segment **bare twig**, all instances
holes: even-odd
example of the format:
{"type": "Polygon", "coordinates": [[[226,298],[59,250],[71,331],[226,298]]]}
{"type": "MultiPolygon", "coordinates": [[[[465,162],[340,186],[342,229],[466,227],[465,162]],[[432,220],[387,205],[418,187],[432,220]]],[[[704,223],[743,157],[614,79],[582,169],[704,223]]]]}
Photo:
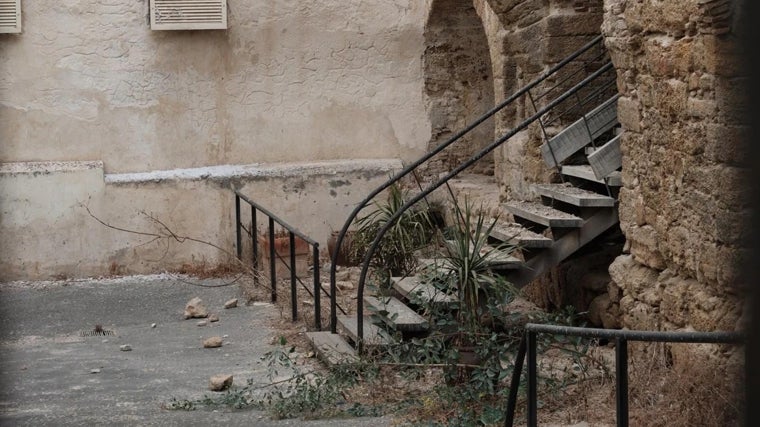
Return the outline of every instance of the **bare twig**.
{"type": "MultiPolygon", "coordinates": [[[[248,275],[254,276],[258,273],[245,264],[229,251],[211,242],[190,236],[179,235],[164,222],[154,216],[142,210],[137,213],[144,216],[158,228],[158,231],[152,232],[125,228],[113,225],[101,219],[92,212],[88,205],[84,203],[79,204],[85,209],[89,216],[105,227],[115,230],[131,234],[142,236],[151,237],[147,242],[140,243],[137,247],[144,246],[159,241],[164,240],[166,245],[162,256],[155,260],[146,260],[149,262],[157,262],[163,260],[169,252],[171,240],[181,244],[187,242],[193,242],[209,246],[219,251],[237,264],[244,271],[230,281],[219,285],[208,285],[200,283],[194,283],[175,276],[175,279],[183,283],[194,286],[214,288],[218,287],[229,286],[239,281],[243,276],[248,275]]],[[[266,289],[271,290],[270,286],[264,284],[264,281],[259,281],[255,280],[254,285],[262,287],[266,289]]]]}

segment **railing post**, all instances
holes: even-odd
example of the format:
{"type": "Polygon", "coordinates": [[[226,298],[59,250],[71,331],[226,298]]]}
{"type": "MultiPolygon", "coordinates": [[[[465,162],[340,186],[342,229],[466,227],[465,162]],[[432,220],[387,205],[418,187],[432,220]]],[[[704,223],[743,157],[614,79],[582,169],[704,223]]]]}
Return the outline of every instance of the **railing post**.
{"type": "Polygon", "coordinates": [[[242,260],[242,245],[241,222],[240,201],[240,197],[236,193],[235,197],[236,227],[236,252],[238,260],[242,260]]]}
{"type": "Polygon", "coordinates": [[[321,289],[320,272],[319,249],[319,244],[315,243],[313,247],[313,270],[314,290],[315,324],[315,328],[317,331],[321,331],[321,314],[320,293],[321,289]]]}
{"type": "Polygon", "coordinates": [[[526,331],[527,345],[527,425],[530,427],[537,427],[537,348],[536,332],[530,331],[526,331]]]}
{"type": "Polygon", "coordinates": [[[616,338],[615,355],[616,353],[616,387],[617,427],[627,427],[629,419],[628,412],[628,361],[627,340],[624,338],[616,338]]]}
{"type": "Polygon", "coordinates": [[[514,415],[516,407],[518,391],[523,364],[526,355],[527,339],[527,335],[524,335],[520,342],[513,370],[506,410],[505,415],[505,420],[504,427],[512,427],[514,423],[514,415]]]}
{"type": "Polygon", "coordinates": [[[291,295],[292,321],[297,321],[297,301],[296,278],[296,272],[295,235],[291,230],[289,233],[290,263],[290,273],[291,295]]]}
{"type": "Polygon", "coordinates": [[[276,288],[276,284],[275,241],[275,223],[273,218],[269,216],[269,262],[270,266],[271,300],[272,303],[276,302],[277,296],[276,288]]]}
{"type": "Polygon", "coordinates": [[[251,230],[252,252],[252,262],[254,275],[253,279],[256,284],[258,283],[259,267],[259,262],[258,249],[259,244],[258,239],[257,216],[257,211],[255,207],[251,204],[251,230]]]}

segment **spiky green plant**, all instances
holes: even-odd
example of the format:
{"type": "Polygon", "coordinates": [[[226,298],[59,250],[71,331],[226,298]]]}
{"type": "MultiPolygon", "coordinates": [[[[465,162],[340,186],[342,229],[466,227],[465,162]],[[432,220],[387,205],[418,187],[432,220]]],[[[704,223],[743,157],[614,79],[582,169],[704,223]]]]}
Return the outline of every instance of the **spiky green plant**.
{"type": "MultiPolygon", "coordinates": [[[[415,251],[426,245],[430,241],[433,231],[433,227],[429,212],[426,206],[419,205],[411,208],[404,212],[385,234],[377,250],[372,259],[372,266],[381,270],[386,271],[395,276],[407,274],[413,270],[416,264],[415,251]]],[[[388,223],[393,215],[397,213],[406,202],[408,194],[397,184],[392,184],[388,190],[387,197],[383,203],[374,203],[374,210],[366,216],[359,218],[356,222],[356,231],[353,237],[352,254],[353,259],[362,259],[380,229],[388,223]]]]}
{"type": "Polygon", "coordinates": [[[494,246],[488,244],[488,237],[496,223],[495,219],[489,221],[480,209],[476,214],[467,198],[463,210],[455,204],[455,225],[451,230],[443,252],[442,261],[446,281],[451,290],[457,293],[460,303],[460,321],[471,327],[475,327],[485,313],[483,298],[503,304],[517,293],[516,289],[509,283],[493,272],[493,266],[499,258],[508,255],[514,250],[514,246],[506,243],[494,246]]]}

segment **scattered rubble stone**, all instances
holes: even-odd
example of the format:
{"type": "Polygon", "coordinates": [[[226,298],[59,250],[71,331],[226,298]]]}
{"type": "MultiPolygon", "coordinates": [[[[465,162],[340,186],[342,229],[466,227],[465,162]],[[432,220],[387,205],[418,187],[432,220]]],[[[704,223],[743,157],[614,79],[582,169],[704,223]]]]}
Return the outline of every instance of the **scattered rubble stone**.
{"type": "Polygon", "coordinates": [[[151,326],[151,328],[156,328],[157,324],[156,323],[152,323],[151,326]]]}
{"type": "Polygon", "coordinates": [[[196,325],[200,327],[206,326],[207,325],[207,321],[203,320],[202,321],[198,321],[196,325]]]}
{"type": "Polygon", "coordinates": [[[184,313],[185,319],[194,318],[204,318],[208,316],[207,310],[203,304],[201,299],[197,297],[194,297],[187,303],[185,309],[184,313]]]}
{"type": "Polygon", "coordinates": [[[350,281],[336,281],[336,285],[338,289],[343,290],[353,290],[354,288],[354,284],[350,281]]]}
{"type": "Polygon", "coordinates": [[[217,348],[222,346],[222,338],[218,336],[214,336],[207,339],[203,341],[203,347],[206,348],[217,348]]]}
{"type": "Polygon", "coordinates": [[[236,297],[225,302],[224,307],[226,309],[237,307],[238,301],[238,300],[236,297]]]}
{"type": "Polygon", "coordinates": [[[125,345],[121,345],[120,348],[121,351],[132,351],[132,347],[128,344],[123,344],[125,345]]]}
{"type": "Polygon", "coordinates": [[[212,391],[223,391],[227,389],[232,385],[233,381],[233,375],[221,374],[223,375],[215,375],[210,378],[209,389],[212,391]]]}
{"type": "Polygon", "coordinates": [[[211,322],[217,322],[219,321],[219,317],[218,315],[214,313],[210,313],[208,317],[208,321],[211,322]]]}
{"type": "Polygon", "coordinates": [[[91,369],[90,372],[92,374],[96,374],[101,372],[102,371],[98,368],[93,368],[95,369],[91,369]]]}

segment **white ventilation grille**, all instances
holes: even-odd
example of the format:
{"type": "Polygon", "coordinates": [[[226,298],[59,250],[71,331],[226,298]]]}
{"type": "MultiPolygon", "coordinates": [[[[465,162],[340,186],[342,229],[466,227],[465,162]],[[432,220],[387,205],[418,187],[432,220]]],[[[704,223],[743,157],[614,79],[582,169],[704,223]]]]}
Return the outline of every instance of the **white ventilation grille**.
{"type": "Polygon", "coordinates": [[[226,0],[150,0],[150,21],[152,30],[190,30],[227,29],[227,7],[226,0]]]}
{"type": "Polygon", "coordinates": [[[21,15],[20,0],[0,0],[0,33],[21,33],[21,15]]]}

